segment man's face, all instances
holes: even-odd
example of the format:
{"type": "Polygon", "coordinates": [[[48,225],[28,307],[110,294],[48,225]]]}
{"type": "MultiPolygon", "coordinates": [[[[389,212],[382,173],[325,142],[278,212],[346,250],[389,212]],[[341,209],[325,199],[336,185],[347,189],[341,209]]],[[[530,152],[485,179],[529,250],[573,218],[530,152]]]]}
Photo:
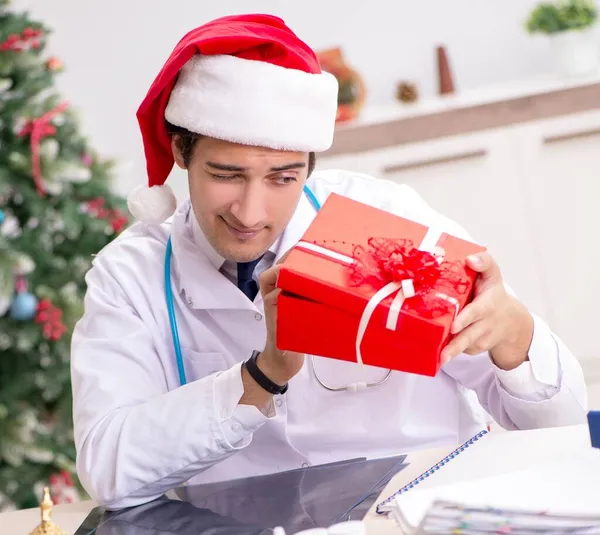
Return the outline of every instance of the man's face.
{"type": "MultiPolygon", "coordinates": [[[[197,141],[188,170],[190,194],[194,212],[200,226],[209,243],[224,258],[237,262],[246,262],[259,257],[277,240],[289,222],[299,201],[308,172],[308,153],[278,151],[266,148],[248,146],[206,137],[197,141]]],[[[183,167],[182,160],[175,149],[177,165],[183,167]]]]}

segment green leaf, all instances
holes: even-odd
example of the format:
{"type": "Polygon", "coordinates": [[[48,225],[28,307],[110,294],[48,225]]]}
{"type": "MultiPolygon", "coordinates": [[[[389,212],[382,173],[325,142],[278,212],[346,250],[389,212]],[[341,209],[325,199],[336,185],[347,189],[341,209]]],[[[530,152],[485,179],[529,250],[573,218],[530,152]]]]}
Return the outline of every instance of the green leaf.
{"type": "Polygon", "coordinates": [[[535,7],[530,14],[525,24],[526,29],[529,33],[533,33],[553,34],[570,30],[575,30],[588,28],[595,24],[597,17],[597,8],[592,0],[565,0],[552,3],[548,2],[542,2],[535,7]]]}

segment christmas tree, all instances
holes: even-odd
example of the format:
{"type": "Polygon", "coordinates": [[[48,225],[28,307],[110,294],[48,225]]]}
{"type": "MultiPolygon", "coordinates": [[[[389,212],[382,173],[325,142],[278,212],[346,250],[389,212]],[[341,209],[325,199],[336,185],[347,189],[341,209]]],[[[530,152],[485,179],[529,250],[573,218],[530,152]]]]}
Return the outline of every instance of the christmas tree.
{"type": "Polygon", "coordinates": [[[74,469],[75,451],[73,441],[69,357],[71,332],[81,314],[85,285],[84,277],[96,253],[112,240],[128,223],[124,200],[111,193],[109,180],[114,170],[112,162],[100,160],[79,132],[76,114],[54,88],[54,80],[62,68],[60,60],[44,55],[48,29],[25,14],[16,14],[7,9],[8,0],[0,0],[0,510],[37,506],[43,485],[54,486],[53,499],[61,501],[60,488],[79,489],[74,469]]]}

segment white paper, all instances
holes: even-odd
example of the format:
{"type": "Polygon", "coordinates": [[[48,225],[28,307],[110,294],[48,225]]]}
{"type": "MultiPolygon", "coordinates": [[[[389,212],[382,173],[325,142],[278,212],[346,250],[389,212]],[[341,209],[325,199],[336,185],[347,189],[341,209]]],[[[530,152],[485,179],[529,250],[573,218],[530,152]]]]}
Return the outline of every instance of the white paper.
{"type": "Polygon", "coordinates": [[[400,515],[409,526],[416,528],[436,499],[445,500],[475,507],[492,507],[502,509],[518,509],[537,512],[544,511],[556,514],[584,514],[595,515],[600,514],[600,449],[591,449],[572,458],[556,459],[556,462],[545,463],[530,469],[516,471],[507,474],[426,489],[413,489],[395,498],[395,513],[400,515]]]}

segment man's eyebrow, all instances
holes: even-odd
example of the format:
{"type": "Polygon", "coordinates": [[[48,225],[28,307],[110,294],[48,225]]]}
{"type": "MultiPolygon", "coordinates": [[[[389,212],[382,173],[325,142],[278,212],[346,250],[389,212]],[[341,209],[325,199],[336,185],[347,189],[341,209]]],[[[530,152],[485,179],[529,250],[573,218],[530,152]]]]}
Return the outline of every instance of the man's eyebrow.
{"type": "Polygon", "coordinates": [[[305,168],[306,167],[306,163],[302,162],[295,162],[297,163],[293,163],[285,165],[273,167],[271,167],[271,171],[283,171],[297,169],[305,168]]]}
{"type": "Polygon", "coordinates": [[[238,166],[230,164],[223,164],[211,162],[206,162],[206,165],[215,169],[223,171],[233,171],[242,172],[246,170],[245,168],[238,166]]]}
{"type": "MultiPolygon", "coordinates": [[[[238,172],[243,172],[247,170],[246,168],[239,166],[231,164],[224,164],[213,162],[207,161],[206,165],[214,169],[223,171],[238,172]]],[[[286,165],[270,167],[270,171],[273,172],[284,171],[296,169],[301,169],[306,167],[306,163],[302,162],[294,162],[286,165]]]]}

